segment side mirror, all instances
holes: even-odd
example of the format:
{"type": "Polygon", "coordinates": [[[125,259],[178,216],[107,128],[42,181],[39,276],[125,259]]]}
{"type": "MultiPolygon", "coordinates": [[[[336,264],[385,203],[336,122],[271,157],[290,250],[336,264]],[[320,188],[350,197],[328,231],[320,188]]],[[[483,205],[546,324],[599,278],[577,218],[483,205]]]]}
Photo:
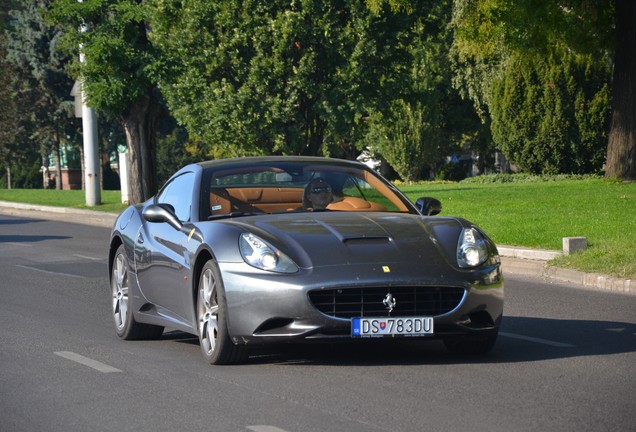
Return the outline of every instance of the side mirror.
{"type": "Polygon", "coordinates": [[[430,197],[422,197],[417,199],[416,204],[417,208],[421,214],[427,216],[431,216],[439,214],[442,210],[442,205],[440,201],[434,198],[430,197]]]}
{"type": "Polygon", "coordinates": [[[169,204],[152,204],[143,209],[142,214],[143,219],[152,223],[159,223],[163,222],[167,223],[178,231],[182,230],[183,225],[180,220],[176,217],[174,207],[169,204]]]}

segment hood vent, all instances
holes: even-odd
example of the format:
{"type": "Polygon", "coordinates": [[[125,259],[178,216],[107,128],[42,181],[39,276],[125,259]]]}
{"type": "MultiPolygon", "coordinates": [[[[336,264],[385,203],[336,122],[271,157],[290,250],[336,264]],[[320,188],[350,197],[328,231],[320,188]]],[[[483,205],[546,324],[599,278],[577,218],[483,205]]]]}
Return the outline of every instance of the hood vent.
{"type": "Polygon", "coordinates": [[[384,236],[362,236],[360,237],[346,237],[342,239],[342,242],[347,245],[367,245],[372,244],[376,245],[383,244],[387,244],[392,241],[390,237],[384,236]]]}

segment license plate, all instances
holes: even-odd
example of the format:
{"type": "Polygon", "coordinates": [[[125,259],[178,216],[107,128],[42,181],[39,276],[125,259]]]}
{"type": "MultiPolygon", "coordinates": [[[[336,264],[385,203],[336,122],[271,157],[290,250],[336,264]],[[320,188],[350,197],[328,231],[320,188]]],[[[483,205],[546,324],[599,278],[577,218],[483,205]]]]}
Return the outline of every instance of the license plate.
{"type": "Polygon", "coordinates": [[[433,334],[433,317],[388,317],[386,318],[353,318],[351,332],[352,337],[379,337],[400,335],[403,336],[421,336],[433,334]]]}

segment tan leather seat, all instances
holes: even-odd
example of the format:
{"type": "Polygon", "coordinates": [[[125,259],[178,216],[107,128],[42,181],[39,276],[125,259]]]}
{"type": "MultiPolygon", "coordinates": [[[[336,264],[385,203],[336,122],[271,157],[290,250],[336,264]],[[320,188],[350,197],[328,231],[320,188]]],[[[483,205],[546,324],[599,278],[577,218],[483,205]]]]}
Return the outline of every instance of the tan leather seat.
{"type": "Polygon", "coordinates": [[[227,190],[222,188],[216,188],[211,190],[210,195],[210,207],[211,215],[226,214],[231,212],[232,210],[231,202],[227,190]]]}

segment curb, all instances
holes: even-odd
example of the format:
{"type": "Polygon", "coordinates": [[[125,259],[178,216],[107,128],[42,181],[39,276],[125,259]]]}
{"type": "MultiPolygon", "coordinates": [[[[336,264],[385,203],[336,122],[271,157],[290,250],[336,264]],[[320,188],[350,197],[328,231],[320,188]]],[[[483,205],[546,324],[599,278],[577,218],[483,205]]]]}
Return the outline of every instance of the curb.
{"type": "Polygon", "coordinates": [[[548,261],[563,255],[562,252],[553,250],[533,249],[501,245],[497,245],[500,256],[525,260],[548,261]]]}
{"type": "Polygon", "coordinates": [[[112,228],[118,215],[104,212],[89,210],[50,206],[37,205],[0,201],[0,214],[5,214],[17,216],[38,217],[53,220],[57,220],[103,227],[112,228]]]}
{"type": "Polygon", "coordinates": [[[524,259],[508,256],[501,254],[501,259],[504,273],[510,273],[527,276],[542,278],[544,281],[552,283],[567,283],[577,285],[583,288],[587,288],[602,291],[609,291],[636,295],[636,280],[619,278],[596,273],[587,273],[571,269],[562,268],[551,266],[547,260],[529,259],[524,259]]]}
{"type": "MultiPolygon", "coordinates": [[[[562,255],[560,251],[524,248],[512,246],[496,245],[501,257],[504,273],[510,273],[541,278],[548,282],[574,284],[581,287],[599,290],[632,294],[636,295],[636,280],[618,278],[601,274],[580,272],[576,270],[560,268],[549,265],[550,260],[562,255]]],[[[0,214],[41,218],[64,221],[108,228],[112,227],[118,215],[110,213],[89,210],[37,205],[0,201],[0,214]]]]}

